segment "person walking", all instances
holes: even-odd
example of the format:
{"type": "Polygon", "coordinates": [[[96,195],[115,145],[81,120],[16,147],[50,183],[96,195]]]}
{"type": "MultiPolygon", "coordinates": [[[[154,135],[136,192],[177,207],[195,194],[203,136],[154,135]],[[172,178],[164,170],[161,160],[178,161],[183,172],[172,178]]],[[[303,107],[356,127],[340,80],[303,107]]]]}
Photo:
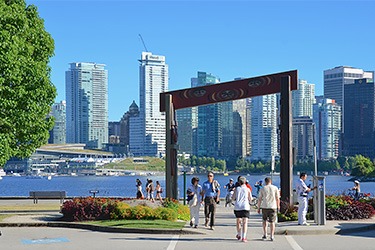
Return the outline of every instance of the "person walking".
{"type": "Polygon", "coordinates": [[[236,237],[237,239],[242,241],[243,242],[247,242],[247,234],[248,220],[250,216],[250,203],[252,199],[252,195],[250,190],[246,185],[246,178],[244,177],[240,177],[238,181],[239,182],[239,186],[235,188],[233,195],[233,200],[235,201],[234,208],[234,213],[236,217],[236,225],[237,233],[236,237]]]}
{"type": "Polygon", "coordinates": [[[144,197],[142,190],[142,182],[138,179],[136,179],[136,185],[137,189],[136,196],[137,199],[143,199],[144,197]]]}
{"type": "Polygon", "coordinates": [[[156,191],[156,195],[155,199],[157,200],[159,199],[161,203],[162,201],[162,196],[161,198],[162,191],[163,191],[159,181],[156,181],[156,188],[155,186],[156,191]]]}
{"type": "Polygon", "coordinates": [[[265,181],[265,186],[259,190],[258,205],[258,212],[260,215],[260,209],[262,209],[262,217],[263,235],[262,239],[265,240],[267,239],[267,221],[270,225],[270,240],[274,242],[275,225],[277,214],[278,209],[280,209],[280,197],[278,188],[272,184],[272,180],[267,176],[264,181],[265,181]]]}
{"type": "Polygon", "coordinates": [[[155,189],[152,179],[149,179],[148,182],[149,182],[148,189],[148,195],[151,202],[152,202],[156,201],[154,199],[154,193],[155,189]]]}
{"type": "Polygon", "coordinates": [[[219,203],[220,197],[220,185],[215,179],[214,181],[214,176],[213,172],[208,172],[208,180],[203,183],[202,188],[201,197],[204,202],[205,223],[205,227],[208,227],[208,223],[210,223],[210,230],[214,230],[216,204],[219,203]]]}
{"type": "Polygon", "coordinates": [[[225,200],[225,207],[233,205],[232,202],[232,197],[235,189],[235,185],[232,178],[230,178],[229,183],[227,183],[224,187],[227,191],[227,192],[225,200]]]}
{"type": "Polygon", "coordinates": [[[296,190],[298,197],[298,204],[299,202],[298,211],[298,225],[304,225],[308,226],[311,224],[308,224],[306,220],[306,216],[308,208],[308,193],[313,189],[311,189],[306,185],[305,181],[307,178],[307,174],[303,172],[300,174],[300,178],[296,188],[296,190]]]}
{"type": "Polygon", "coordinates": [[[198,227],[199,223],[199,212],[201,204],[201,198],[202,187],[199,183],[199,178],[197,177],[193,177],[191,181],[191,185],[188,187],[187,192],[188,197],[187,200],[189,205],[190,213],[190,226],[196,228],[198,227]]]}

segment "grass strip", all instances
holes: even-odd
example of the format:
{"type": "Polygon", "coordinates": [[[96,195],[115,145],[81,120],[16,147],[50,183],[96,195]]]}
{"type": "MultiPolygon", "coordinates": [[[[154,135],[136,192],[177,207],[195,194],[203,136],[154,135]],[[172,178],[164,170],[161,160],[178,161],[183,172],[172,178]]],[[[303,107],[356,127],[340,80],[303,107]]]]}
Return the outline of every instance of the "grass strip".
{"type": "Polygon", "coordinates": [[[125,228],[149,229],[182,229],[186,223],[186,222],[177,221],[177,222],[172,221],[160,220],[105,220],[101,221],[87,221],[83,223],[90,224],[104,226],[118,227],[125,228]]]}
{"type": "Polygon", "coordinates": [[[14,204],[10,205],[0,205],[0,211],[26,211],[24,212],[31,211],[33,212],[38,211],[42,211],[53,210],[60,211],[60,204],[14,204]]]}

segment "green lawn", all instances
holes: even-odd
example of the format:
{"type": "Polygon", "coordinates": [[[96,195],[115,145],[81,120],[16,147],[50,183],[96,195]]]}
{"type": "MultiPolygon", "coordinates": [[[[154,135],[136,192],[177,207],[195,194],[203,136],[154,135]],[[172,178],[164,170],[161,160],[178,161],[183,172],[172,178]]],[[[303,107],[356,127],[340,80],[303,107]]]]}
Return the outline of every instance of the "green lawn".
{"type": "Polygon", "coordinates": [[[154,229],[182,229],[186,222],[175,222],[163,220],[106,220],[104,221],[89,221],[84,223],[86,223],[103,226],[109,226],[127,228],[133,228],[154,229]]]}

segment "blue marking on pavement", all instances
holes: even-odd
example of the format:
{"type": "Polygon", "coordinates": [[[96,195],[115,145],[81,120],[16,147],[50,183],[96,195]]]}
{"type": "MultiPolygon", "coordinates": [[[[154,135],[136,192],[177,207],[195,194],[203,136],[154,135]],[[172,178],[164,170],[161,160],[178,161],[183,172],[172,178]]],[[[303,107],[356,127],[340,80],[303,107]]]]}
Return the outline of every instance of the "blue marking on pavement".
{"type": "Polygon", "coordinates": [[[44,238],[42,239],[33,239],[29,240],[27,239],[23,239],[22,242],[24,244],[47,244],[58,243],[71,242],[66,238],[44,238]]]}

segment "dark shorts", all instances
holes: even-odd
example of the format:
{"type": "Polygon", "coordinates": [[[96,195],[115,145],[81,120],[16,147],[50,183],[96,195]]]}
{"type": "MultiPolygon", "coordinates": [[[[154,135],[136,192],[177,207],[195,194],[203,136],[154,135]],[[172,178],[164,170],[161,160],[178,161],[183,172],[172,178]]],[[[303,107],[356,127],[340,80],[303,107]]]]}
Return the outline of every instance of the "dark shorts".
{"type": "Polygon", "coordinates": [[[235,213],[236,218],[249,218],[250,216],[250,211],[246,210],[234,210],[234,215],[235,213]]]}
{"type": "Polygon", "coordinates": [[[276,221],[276,209],[262,209],[262,217],[263,221],[274,222],[276,221]]]}

